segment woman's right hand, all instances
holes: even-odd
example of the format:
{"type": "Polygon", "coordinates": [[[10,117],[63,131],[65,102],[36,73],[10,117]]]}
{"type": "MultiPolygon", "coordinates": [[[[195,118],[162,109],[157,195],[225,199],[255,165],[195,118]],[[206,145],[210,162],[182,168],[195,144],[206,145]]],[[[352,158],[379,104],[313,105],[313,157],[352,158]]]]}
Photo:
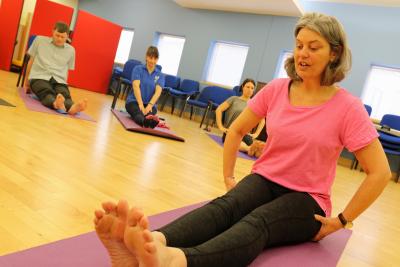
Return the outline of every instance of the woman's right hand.
{"type": "Polygon", "coordinates": [[[143,114],[146,115],[150,112],[151,112],[152,108],[153,107],[149,104],[145,107],[147,108],[144,108],[143,114]]]}
{"type": "Polygon", "coordinates": [[[145,110],[145,108],[143,104],[139,105],[139,107],[140,111],[144,114],[142,115],[146,115],[145,110]]]}
{"type": "Polygon", "coordinates": [[[250,147],[248,153],[249,156],[260,157],[264,148],[265,144],[266,143],[257,140],[256,139],[250,147]]]}
{"type": "Polygon", "coordinates": [[[234,177],[225,177],[224,180],[225,186],[227,191],[229,191],[236,186],[237,183],[234,177]]]}
{"type": "Polygon", "coordinates": [[[30,86],[29,81],[25,81],[24,85],[23,89],[24,87],[24,91],[27,95],[28,94],[32,91],[31,90],[30,86]]]}
{"type": "Polygon", "coordinates": [[[220,128],[221,131],[226,134],[228,133],[228,129],[226,128],[220,128]]]}

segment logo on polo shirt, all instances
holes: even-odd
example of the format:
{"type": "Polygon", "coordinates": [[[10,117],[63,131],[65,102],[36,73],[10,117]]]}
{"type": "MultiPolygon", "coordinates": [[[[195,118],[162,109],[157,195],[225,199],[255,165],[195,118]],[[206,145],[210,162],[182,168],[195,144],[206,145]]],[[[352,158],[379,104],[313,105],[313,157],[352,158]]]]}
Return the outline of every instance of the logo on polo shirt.
{"type": "Polygon", "coordinates": [[[156,84],[157,82],[160,77],[161,76],[155,76],[154,81],[156,84]]]}

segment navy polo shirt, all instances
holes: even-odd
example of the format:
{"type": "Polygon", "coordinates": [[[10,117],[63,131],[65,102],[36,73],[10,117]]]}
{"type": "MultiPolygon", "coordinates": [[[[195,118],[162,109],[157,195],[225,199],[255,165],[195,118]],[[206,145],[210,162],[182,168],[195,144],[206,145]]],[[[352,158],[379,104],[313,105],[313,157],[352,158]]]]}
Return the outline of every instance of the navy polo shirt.
{"type": "MultiPolygon", "coordinates": [[[[164,75],[161,72],[156,66],[155,70],[151,73],[148,72],[146,65],[142,64],[137,66],[133,70],[133,81],[140,80],[140,88],[142,100],[144,104],[148,104],[155,92],[155,89],[157,84],[162,88],[164,87],[165,79],[164,75]]],[[[131,90],[128,95],[126,103],[133,102],[137,102],[137,101],[134,95],[133,90],[131,90]]]]}

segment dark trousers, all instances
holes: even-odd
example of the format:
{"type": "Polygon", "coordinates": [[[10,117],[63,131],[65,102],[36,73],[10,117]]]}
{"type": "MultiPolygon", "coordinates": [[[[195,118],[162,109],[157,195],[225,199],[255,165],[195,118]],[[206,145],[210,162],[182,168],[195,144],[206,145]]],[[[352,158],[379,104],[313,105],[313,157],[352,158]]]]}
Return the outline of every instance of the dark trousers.
{"type": "Polygon", "coordinates": [[[314,214],[326,216],[317,203],[309,194],[288,189],[270,181],[257,174],[250,174],[237,184],[235,188],[222,196],[180,218],[159,230],[165,235],[168,246],[181,248],[186,256],[189,267],[196,266],[218,267],[227,266],[232,267],[249,265],[264,249],[274,246],[299,243],[311,240],[319,231],[321,223],[315,220],[314,214]]]}
{"type": "MultiPolygon", "coordinates": [[[[244,142],[246,145],[251,146],[253,142],[253,138],[248,134],[247,133],[244,137],[243,135],[242,142],[244,142]]],[[[222,141],[224,144],[226,137],[226,133],[223,133],[222,137],[222,141]]]]}
{"type": "MultiPolygon", "coordinates": [[[[137,102],[127,102],[125,106],[126,110],[130,115],[135,122],[136,123],[144,128],[145,116],[150,114],[154,115],[157,113],[157,109],[153,106],[151,111],[148,114],[144,115],[140,109],[137,102]]],[[[146,103],[145,106],[147,105],[146,103]]]]}
{"type": "Polygon", "coordinates": [[[67,84],[59,83],[52,77],[50,80],[36,79],[30,79],[30,86],[33,92],[39,99],[42,104],[47,107],[54,109],[53,104],[58,94],[62,94],[65,99],[64,105],[65,105],[67,112],[73,104],[67,84]]]}

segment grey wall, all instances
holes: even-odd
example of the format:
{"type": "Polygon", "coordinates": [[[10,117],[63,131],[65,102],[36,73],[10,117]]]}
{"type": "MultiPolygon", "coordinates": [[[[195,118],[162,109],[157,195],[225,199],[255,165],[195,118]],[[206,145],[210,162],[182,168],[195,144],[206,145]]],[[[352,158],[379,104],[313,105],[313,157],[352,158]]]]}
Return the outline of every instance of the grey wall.
{"type": "Polygon", "coordinates": [[[395,65],[400,66],[400,55],[399,51],[400,45],[400,8],[379,7],[373,6],[327,3],[306,1],[302,0],[301,3],[306,11],[315,11],[335,16],[340,20],[344,27],[347,34],[353,57],[353,65],[351,73],[342,84],[354,94],[360,97],[371,63],[377,63],[385,65],[395,65]]]}
{"type": "Polygon", "coordinates": [[[100,0],[79,0],[79,8],[116,23],[124,27],[133,28],[135,32],[132,50],[130,56],[137,59],[143,60],[146,49],[153,41],[155,31],[183,36],[185,36],[186,40],[178,73],[183,78],[201,80],[211,41],[220,40],[243,43],[250,45],[249,53],[246,62],[242,78],[249,77],[262,81],[268,81],[273,78],[280,51],[284,49],[293,49],[293,37],[292,30],[298,18],[286,17],[268,16],[210,11],[189,9],[180,7],[172,0],[118,0],[114,1],[100,0]]]}
{"type": "MultiPolygon", "coordinates": [[[[210,42],[214,40],[222,40],[250,44],[250,49],[242,78],[249,77],[262,81],[268,81],[273,78],[280,51],[284,49],[293,50],[293,29],[297,19],[292,17],[269,16],[187,9],[181,7],[171,0],[79,0],[79,8],[126,27],[134,28],[135,34],[131,53],[131,57],[143,60],[143,56],[148,45],[152,44],[155,31],[185,36],[186,41],[178,74],[183,78],[201,80],[210,42]]],[[[400,65],[400,8],[388,8],[369,6],[329,3],[301,0],[301,3],[306,11],[317,11],[336,16],[343,24],[348,36],[353,55],[353,67],[351,73],[341,84],[355,95],[360,96],[371,62],[388,65],[400,65]]]]}

